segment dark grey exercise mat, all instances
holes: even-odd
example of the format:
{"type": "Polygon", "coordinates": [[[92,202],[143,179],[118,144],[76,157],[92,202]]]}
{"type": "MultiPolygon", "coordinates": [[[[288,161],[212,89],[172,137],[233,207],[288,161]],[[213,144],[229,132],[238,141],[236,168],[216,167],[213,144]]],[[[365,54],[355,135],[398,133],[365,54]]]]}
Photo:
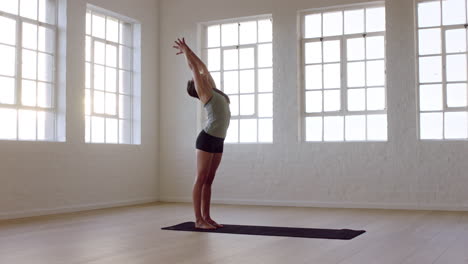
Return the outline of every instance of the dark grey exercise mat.
{"type": "Polygon", "coordinates": [[[274,236],[294,237],[309,238],[332,239],[350,240],[364,233],[364,230],[336,229],[326,229],[304,228],[281,227],[263,226],[232,225],[224,225],[224,227],[213,230],[196,229],[194,223],[195,222],[185,222],[177,225],[162,228],[162,230],[187,231],[198,232],[224,233],[241,234],[251,235],[274,236]]]}

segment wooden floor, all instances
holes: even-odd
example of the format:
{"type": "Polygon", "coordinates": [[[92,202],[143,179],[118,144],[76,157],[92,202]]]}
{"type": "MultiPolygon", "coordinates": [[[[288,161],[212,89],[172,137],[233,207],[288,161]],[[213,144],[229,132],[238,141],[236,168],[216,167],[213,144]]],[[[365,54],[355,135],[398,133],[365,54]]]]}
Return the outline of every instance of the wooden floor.
{"type": "Polygon", "coordinates": [[[221,205],[213,207],[213,217],[221,223],[235,224],[321,228],[339,228],[364,229],[368,232],[350,241],[222,234],[163,231],[162,227],[193,220],[191,205],[178,203],[160,203],[145,205],[6,221],[0,222],[0,264],[52,264],[56,263],[67,264],[81,263],[92,264],[123,264],[220,263],[224,264],[271,263],[316,263],[320,264],[333,263],[349,264],[353,263],[392,264],[400,263],[409,264],[449,264],[468,263],[468,212],[409,211],[397,210],[316,209],[310,208],[247,206],[233,206],[221,205]]]}

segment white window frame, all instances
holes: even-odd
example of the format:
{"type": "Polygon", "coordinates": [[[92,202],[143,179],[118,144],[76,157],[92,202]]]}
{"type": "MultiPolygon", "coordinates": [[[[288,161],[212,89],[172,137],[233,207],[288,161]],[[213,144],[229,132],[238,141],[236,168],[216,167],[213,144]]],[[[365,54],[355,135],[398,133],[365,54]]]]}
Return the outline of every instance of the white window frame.
{"type": "MultiPolygon", "coordinates": [[[[386,30],[382,32],[378,32],[347,34],[344,33],[344,15],[342,20],[343,26],[343,31],[342,35],[325,37],[306,38],[305,33],[305,17],[309,15],[326,13],[331,12],[342,12],[359,9],[386,7],[384,2],[372,2],[374,3],[358,4],[326,8],[314,9],[300,12],[300,35],[299,39],[300,69],[300,97],[301,127],[299,136],[303,142],[310,143],[326,143],[335,142],[339,143],[350,142],[358,142],[362,143],[371,142],[388,142],[388,125],[387,128],[387,135],[386,140],[374,140],[368,139],[367,128],[367,119],[369,115],[387,115],[387,109],[388,105],[387,100],[386,63],[386,51],[383,59],[368,59],[352,61],[347,61],[347,49],[346,42],[349,38],[383,36],[385,44],[386,38],[386,30]],[[381,87],[383,86],[377,86],[347,87],[347,62],[364,62],[365,68],[364,70],[365,78],[367,77],[367,62],[372,61],[380,61],[384,61],[385,78],[384,82],[385,108],[381,110],[348,111],[347,91],[354,89],[365,89],[365,103],[367,109],[367,89],[381,87]],[[327,40],[340,40],[340,61],[341,87],[328,89],[323,88],[319,90],[306,90],[306,81],[305,70],[307,65],[319,65],[334,64],[338,62],[326,62],[306,64],[305,59],[305,43],[329,41],[327,40]],[[306,113],[306,91],[322,91],[322,110],[324,106],[324,91],[330,91],[332,90],[340,90],[340,96],[341,110],[335,111],[325,111],[314,113],[306,113]],[[366,121],[365,136],[365,140],[346,140],[346,116],[357,116],[365,116],[366,121]],[[325,118],[330,116],[343,117],[343,140],[333,141],[329,141],[325,140],[325,135],[324,122],[325,118]],[[306,117],[322,117],[322,137],[321,141],[306,141],[306,117]]],[[[366,16],[364,13],[364,27],[366,24],[366,16]]],[[[322,88],[324,81],[322,68],[322,88]]],[[[321,26],[323,31],[323,15],[321,26]]],[[[322,59],[323,57],[323,47],[322,49],[322,59]]]]}
{"type": "MultiPolygon", "coordinates": [[[[417,102],[418,120],[417,124],[418,130],[418,137],[420,141],[468,141],[468,138],[458,138],[454,139],[450,138],[445,138],[446,133],[445,124],[445,114],[452,112],[468,112],[468,106],[464,107],[449,107],[447,104],[447,84],[454,83],[464,83],[461,81],[457,81],[451,82],[447,81],[446,60],[447,56],[446,47],[446,31],[465,28],[467,36],[467,52],[449,53],[449,55],[460,55],[465,54],[467,61],[467,69],[468,67],[468,7],[467,9],[468,1],[465,0],[465,24],[447,25],[443,25],[443,14],[442,1],[438,0],[417,0],[414,1],[416,13],[415,14],[416,46],[416,53],[417,85],[416,89],[417,93],[417,102]],[[425,57],[433,57],[435,56],[440,56],[442,61],[441,70],[442,79],[441,82],[435,82],[421,83],[419,71],[419,59],[425,57]],[[440,29],[441,39],[441,52],[437,54],[420,55],[419,51],[419,29],[440,29]],[[442,110],[428,110],[422,111],[420,106],[421,98],[421,94],[420,89],[421,85],[432,85],[434,84],[440,84],[442,87],[442,110]],[[421,115],[428,113],[442,113],[442,139],[423,139],[421,136],[422,131],[421,124],[421,115]],[[425,2],[439,2],[440,6],[440,26],[419,27],[419,19],[418,4],[425,2]]],[[[468,89],[468,80],[464,81],[467,85],[467,91],[468,89]]]]}
{"type": "MultiPolygon", "coordinates": [[[[55,8],[54,13],[55,17],[54,24],[39,21],[39,4],[37,7],[37,20],[21,16],[21,1],[18,1],[18,15],[0,11],[0,16],[15,20],[16,22],[16,41],[15,45],[1,44],[7,46],[14,47],[16,55],[15,76],[15,93],[14,104],[0,104],[0,108],[14,109],[17,111],[16,116],[16,139],[0,139],[0,141],[12,141],[51,142],[65,141],[64,130],[60,132],[59,124],[63,118],[58,113],[60,103],[59,98],[58,76],[57,67],[59,60],[58,56],[59,54],[59,9],[61,4],[60,0],[55,0],[55,8]],[[51,96],[51,107],[43,107],[37,106],[37,94],[36,95],[36,106],[26,106],[21,104],[22,96],[22,82],[23,78],[22,69],[22,49],[43,53],[54,56],[54,68],[51,73],[53,76],[52,83],[44,82],[52,85],[51,96]],[[27,48],[23,48],[23,22],[43,27],[53,30],[55,35],[54,42],[54,49],[52,54],[45,51],[33,50],[27,48]],[[28,110],[36,112],[36,124],[35,139],[20,139],[19,114],[20,110],[28,110]],[[37,112],[41,111],[52,113],[54,117],[52,130],[53,132],[51,139],[38,139],[38,121],[37,112]]],[[[38,73],[38,54],[36,60],[36,79],[24,79],[36,82],[36,93],[37,93],[38,73]]],[[[39,33],[37,33],[37,43],[39,38],[39,33]]],[[[11,76],[1,76],[11,78],[11,76]]]]}
{"type": "MultiPolygon", "coordinates": [[[[90,34],[85,33],[85,38],[89,37],[91,41],[90,56],[90,61],[85,60],[85,66],[90,63],[90,83],[91,87],[83,90],[90,90],[90,111],[89,116],[86,112],[84,116],[89,117],[89,133],[89,139],[85,137],[85,143],[90,144],[106,144],[129,145],[141,145],[141,91],[140,82],[141,71],[140,67],[141,55],[140,41],[141,35],[141,24],[136,20],[108,10],[92,5],[88,4],[86,14],[91,13],[90,20],[91,26],[91,30],[90,34]],[[111,45],[116,47],[117,53],[116,62],[117,64],[115,68],[116,72],[116,82],[117,86],[115,92],[107,92],[105,89],[96,91],[104,93],[104,112],[105,110],[105,94],[111,93],[116,95],[116,110],[114,115],[103,113],[96,113],[94,110],[94,69],[95,65],[103,66],[105,72],[107,67],[106,62],[106,56],[104,53],[104,64],[99,64],[94,61],[94,45],[95,41],[103,43],[105,45],[111,45]],[[118,34],[118,43],[97,37],[92,35],[92,26],[93,14],[105,17],[105,25],[107,25],[107,17],[118,20],[119,27],[118,34]],[[93,127],[92,122],[92,117],[97,117],[104,118],[104,142],[93,142],[92,137],[92,131],[93,127]],[[117,119],[117,142],[106,142],[106,118],[117,119]],[[122,22],[132,25],[131,33],[132,37],[131,47],[120,42],[121,27],[122,22]],[[130,118],[119,118],[120,97],[123,95],[128,96],[130,100],[130,118]],[[119,64],[120,58],[120,45],[131,50],[130,69],[121,68],[119,64]],[[120,71],[130,72],[130,94],[121,94],[120,89],[120,71]],[[120,142],[120,120],[127,120],[130,124],[130,142],[120,142]]],[[[107,37],[107,26],[104,27],[105,35],[107,37]]],[[[104,76],[104,83],[106,83],[106,76],[104,76]]]]}
{"type": "MultiPolygon", "coordinates": [[[[241,107],[239,102],[239,115],[230,118],[232,120],[238,120],[238,125],[237,132],[238,138],[237,142],[224,142],[231,145],[242,144],[274,144],[274,86],[271,92],[259,92],[258,87],[258,74],[255,72],[255,83],[253,92],[246,95],[254,95],[254,99],[255,107],[254,114],[248,115],[240,115],[241,107]],[[256,142],[240,142],[240,121],[244,119],[256,119],[257,124],[256,142]],[[262,94],[271,94],[273,98],[272,107],[273,113],[271,117],[259,117],[259,104],[258,97],[262,94]],[[272,119],[272,142],[259,141],[259,124],[262,119],[272,119]]],[[[272,76],[274,79],[274,69],[273,36],[271,42],[259,42],[258,39],[256,43],[250,44],[243,44],[227,46],[222,46],[222,34],[220,34],[220,67],[219,71],[220,77],[220,83],[221,87],[224,87],[224,72],[235,71],[240,72],[244,70],[253,70],[257,72],[262,69],[272,69],[272,76]],[[254,48],[254,67],[252,68],[232,70],[224,70],[223,52],[226,50],[236,49],[238,50],[242,48],[254,48]],[[258,67],[258,46],[263,44],[271,44],[273,61],[271,66],[267,67],[258,67]]],[[[267,15],[262,15],[230,19],[216,21],[212,21],[200,24],[201,30],[201,53],[204,61],[208,61],[208,50],[214,48],[209,48],[207,44],[207,29],[209,26],[229,24],[248,22],[257,22],[257,37],[258,37],[258,20],[269,20],[273,23],[273,16],[269,14],[267,15]]],[[[200,117],[199,128],[201,128],[203,122],[206,118],[205,114],[200,107],[199,112],[200,117]]],[[[240,40],[240,30],[238,30],[238,40],[240,40]]],[[[240,56],[238,56],[238,63],[240,66],[240,56]]],[[[240,80],[240,73],[237,78],[240,80]]],[[[240,101],[240,95],[244,95],[239,93],[239,99],[240,101]]]]}

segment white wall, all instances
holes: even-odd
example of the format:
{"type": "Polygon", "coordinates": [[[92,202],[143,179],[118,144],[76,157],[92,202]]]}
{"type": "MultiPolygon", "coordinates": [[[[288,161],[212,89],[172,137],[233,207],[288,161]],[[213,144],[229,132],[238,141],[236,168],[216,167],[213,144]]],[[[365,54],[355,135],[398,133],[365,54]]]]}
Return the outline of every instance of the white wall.
{"type": "Polygon", "coordinates": [[[68,0],[67,16],[67,80],[66,84],[67,120],[67,143],[0,141],[0,219],[78,210],[152,201],[158,200],[158,150],[159,146],[158,117],[159,109],[158,96],[159,12],[158,0],[68,0]],[[87,2],[138,20],[142,25],[142,145],[122,145],[84,144],[84,107],[82,102],[84,97],[85,15],[87,2]]]}
{"type": "Polygon", "coordinates": [[[298,140],[298,103],[297,72],[298,68],[297,45],[297,10],[355,3],[360,0],[254,0],[161,0],[161,21],[160,50],[161,54],[160,179],[160,198],[165,201],[190,201],[191,189],[195,174],[195,157],[194,144],[197,134],[197,102],[189,98],[185,92],[186,81],[190,76],[182,57],[177,57],[171,47],[174,39],[183,35],[192,45],[197,43],[197,23],[208,21],[272,13],[274,24],[274,144],[268,145],[247,144],[226,146],[223,160],[214,185],[213,201],[226,203],[344,207],[401,208],[468,209],[468,161],[468,142],[420,142],[417,137],[416,74],[414,18],[414,3],[410,0],[387,0],[387,62],[389,141],[385,143],[303,143],[298,140]]]}

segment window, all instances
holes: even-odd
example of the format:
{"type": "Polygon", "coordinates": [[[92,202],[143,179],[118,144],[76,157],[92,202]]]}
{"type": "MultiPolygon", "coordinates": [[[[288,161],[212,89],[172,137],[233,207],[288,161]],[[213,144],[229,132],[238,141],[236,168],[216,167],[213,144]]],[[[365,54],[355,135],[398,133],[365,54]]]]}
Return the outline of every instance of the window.
{"type": "Polygon", "coordinates": [[[56,81],[55,74],[56,57],[57,9],[55,0],[9,0],[0,2],[0,126],[0,140],[49,141],[57,141],[57,115],[56,111],[57,101],[56,81]]]}
{"type": "Polygon", "coordinates": [[[210,24],[206,26],[205,34],[204,53],[210,72],[218,87],[230,97],[231,102],[230,107],[232,116],[226,139],[226,143],[267,143],[273,141],[273,94],[272,21],[269,16],[256,19],[244,20],[234,22],[210,24]]]}
{"type": "Polygon", "coordinates": [[[86,17],[86,50],[85,119],[86,125],[85,142],[92,143],[138,144],[138,129],[137,124],[140,100],[135,69],[137,65],[135,56],[134,35],[135,24],[106,13],[89,8],[86,17]]]}
{"type": "Polygon", "coordinates": [[[310,12],[302,14],[302,87],[303,95],[302,106],[304,117],[303,133],[306,141],[387,141],[386,93],[385,82],[385,9],[381,6],[364,6],[366,7],[310,12]]]}
{"type": "Polygon", "coordinates": [[[425,140],[464,140],[468,139],[467,74],[467,29],[468,25],[467,14],[467,0],[418,1],[418,31],[419,85],[420,133],[420,139],[425,140]]]}

